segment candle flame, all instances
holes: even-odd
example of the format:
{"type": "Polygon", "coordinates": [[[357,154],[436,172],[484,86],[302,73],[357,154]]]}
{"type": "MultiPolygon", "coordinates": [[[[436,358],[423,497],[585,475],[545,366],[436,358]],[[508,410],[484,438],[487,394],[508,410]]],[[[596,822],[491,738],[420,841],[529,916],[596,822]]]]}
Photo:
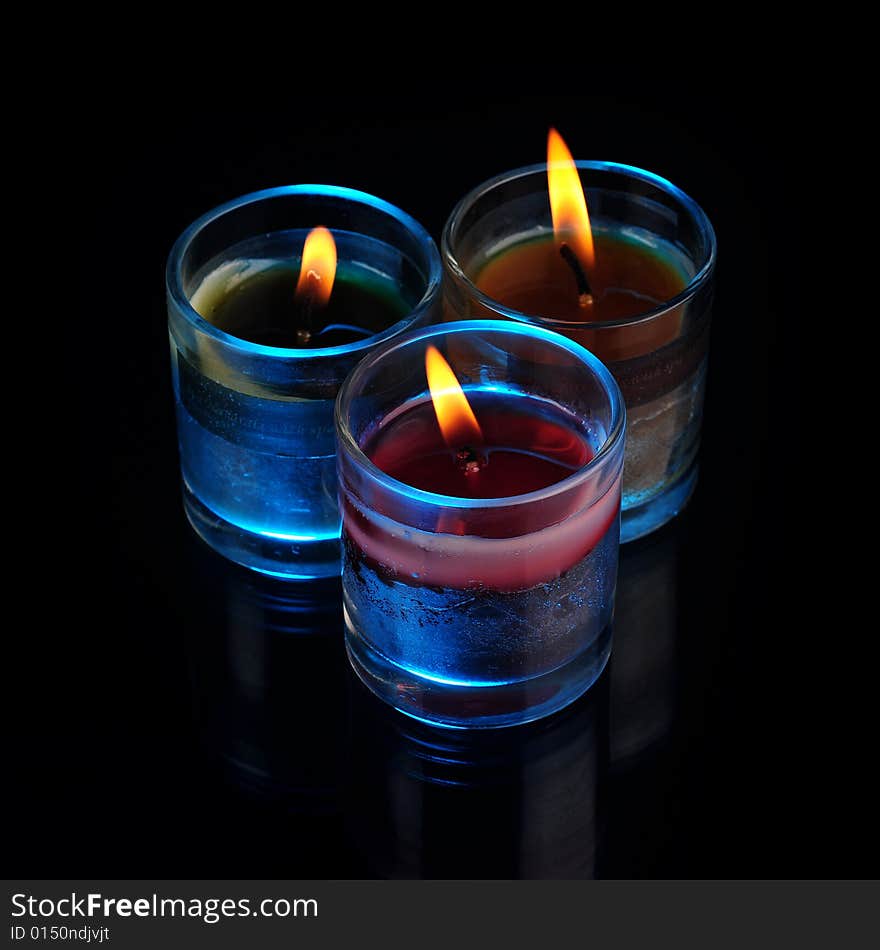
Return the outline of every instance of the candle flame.
{"type": "Polygon", "coordinates": [[[584,194],[578,171],[568,147],[554,127],[549,130],[547,155],[548,181],[554,235],[558,244],[567,243],[585,269],[591,269],[595,261],[592,233],[584,194]]]}
{"type": "Polygon", "coordinates": [[[483,439],[481,429],[462,389],[454,373],[443,355],[433,346],[429,345],[426,352],[425,363],[428,383],[435,412],[444,440],[449,448],[457,452],[466,446],[473,446],[481,444],[483,439]]]}
{"type": "Polygon", "coordinates": [[[336,275],[337,255],[335,242],[330,231],[324,227],[317,227],[307,234],[303,250],[300,273],[296,291],[296,298],[300,299],[310,295],[315,303],[325,305],[329,300],[336,275]]]}

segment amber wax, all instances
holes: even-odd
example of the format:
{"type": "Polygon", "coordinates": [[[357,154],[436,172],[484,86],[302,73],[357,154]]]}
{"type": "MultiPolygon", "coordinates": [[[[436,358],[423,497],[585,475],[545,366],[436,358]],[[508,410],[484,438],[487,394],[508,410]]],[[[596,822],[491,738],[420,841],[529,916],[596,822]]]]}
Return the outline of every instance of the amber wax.
{"type": "Polygon", "coordinates": [[[622,540],[631,540],[656,529],[683,508],[695,485],[707,356],[715,249],[714,233],[703,212],[685,193],[652,173],[610,162],[573,162],[566,207],[552,200],[548,181],[553,163],[519,169],[484,183],[460,201],[445,226],[442,247],[445,268],[444,311],[447,319],[501,318],[538,325],[567,336],[593,352],[612,371],[626,402],[627,430],[622,509],[622,540]]]}
{"type": "Polygon", "coordinates": [[[580,302],[575,278],[551,235],[521,242],[489,259],[476,276],[476,285],[486,296],[525,314],[540,314],[543,318],[572,324],[581,342],[607,363],[656,349],[672,341],[680,329],[681,313],[674,309],[659,320],[623,327],[612,325],[656,309],[682,292],[688,279],[681,262],[639,241],[618,235],[594,232],[596,259],[589,276],[592,302],[584,306],[580,302]],[[594,329],[587,324],[613,324],[594,329]]]}

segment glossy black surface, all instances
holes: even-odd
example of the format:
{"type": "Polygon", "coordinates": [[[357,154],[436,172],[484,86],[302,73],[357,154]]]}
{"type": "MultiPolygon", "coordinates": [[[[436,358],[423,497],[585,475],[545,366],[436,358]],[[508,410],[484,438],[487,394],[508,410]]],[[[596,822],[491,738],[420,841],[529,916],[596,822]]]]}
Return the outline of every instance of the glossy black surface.
{"type": "Polygon", "coordinates": [[[786,424],[790,371],[797,361],[786,325],[799,230],[778,169],[786,120],[757,115],[738,95],[691,98],[683,110],[656,86],[635,83],[613,95],[473,98],[439,95],[345,106],[290,117],[237,110],[232,126],[220,110],[198,116],[198,129],[225,129],[213,139],[194,135],[190,113],[170,121],[163,103],[132,104],[125,117],[85,116],[83,135],[89,146],[89,221],[82,244],[88,333],[68,355],[82,366],[69,409],[77,434],[81,493],[65,524],[64,572],[46,586],[27,639],[33,656],[8,674],[16,688],[12,757],[16,798],[6,857],[16,876],[202,877],[515,876],[792,876],[858,872],[865,865],[820,830],[822,813],[835,802],[820,750],[830,746],[804,719],[795,687],[805,642],[790,585],[777,569],[786,558],[793,435],[786,424]],[[613,657],[599,685],[570,710],[535,726],[486,734],[434,733],[381,707],[353,678],[345,660],[334,584],[298,592],[224,563],[194,538],[181,512],[162,273],[171,242],[192,219],[222,201],[260,187],[301,180],[360,187],[406,208],[436,236],[457,198],[496,172],[541,160],[548,124],[556,124],[577,155],[635,163],[668,177],[701,203],[718,231],[719,261],[700,479],[688,511],[668,529],[623,549],[613,657]]]}

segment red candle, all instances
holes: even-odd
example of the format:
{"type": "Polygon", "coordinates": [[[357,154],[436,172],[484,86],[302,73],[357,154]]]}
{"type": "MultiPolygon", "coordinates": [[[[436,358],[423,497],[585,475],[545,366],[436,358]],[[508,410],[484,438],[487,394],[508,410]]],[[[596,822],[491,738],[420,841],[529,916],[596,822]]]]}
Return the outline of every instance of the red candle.
{"type": "Polygon", "coordinates": [[[431,401],[409,407],[393,420],[388,420],[365,447],[366,454],[381,469],[404,483],[425,491],[461,498],[500,498],[537,491],[562,480],[589,462],[594,455],[592,446],[558,415],[554,419],[536,400],[503,398],[492,392],[468,393],[469,401],[480,423],[481,438],[472,445],[464,442],[456,449],[448,446],[444,440],[431,401]]]}
{"type": "Polygon", "coordinates": [[[361,680],[387,702],[421,719],[453,725],[498,725],[527,721],[560,708],[581,694],[597,678],[609,654],[617,557],[624,414],[620,393],[609,372],[593,355],[553,332],[520,324],[476,321],[430,327],[391,343],[363,361],[343,385],[336,405],[343,549],[342,580],[347,652],[361,680]]]}
{"type": "Polygon", "coordinates": [[[409,403],[383,419],[380,426],[364,441],[363,451],[380,470],[415,489],[458,499],[508,499],[511,504],[485,508],[476,519],[471,511],[457,511],[438,504],[436,523],[424,526],[440,537],[434,549],[414,548],[406,535],[384,526],[379,530],[353,506],[346,513],[345,528],[363,554],[405,583],[467,589],[519,590],[556,578],[586,556],[603,537],[619,511],[619,486],[595,502],[595,487],[589,479],[577,491],[552,493],[539,505],[516,502],[517,497],[539,492],[563,481],[589,463],[595,451],[581,423],[555,403],[532,396],[481,388],[464,393],[439,351],[428,348],[427,367],[431,397],[409,403]]]}

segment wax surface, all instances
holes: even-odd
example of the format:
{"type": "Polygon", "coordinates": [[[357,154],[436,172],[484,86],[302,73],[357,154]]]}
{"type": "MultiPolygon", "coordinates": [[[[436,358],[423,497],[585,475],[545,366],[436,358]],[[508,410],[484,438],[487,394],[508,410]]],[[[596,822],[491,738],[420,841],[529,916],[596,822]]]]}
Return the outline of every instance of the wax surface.
{"type": "Polygon", "coordinates": [[[588,463],[595,454],[585,435],[556,408],[548,407],[537,400],[476,391],[466,393],[483,433],[483,444],[467,446],[482,463],[478,471],[469,471],[444,442],[431,401],[426,401],[406,410],[376,432],[366,443],[363,450],[379,468],[400,481],[423,490],[454,497],[485,498],[507,497],[539,490],[562,480],[588,463]]]}
{"type": "Polygon", "coordinates": [[[227,333],[254,343],[277,347],[310,349],[345,345],[372,336],[402,319],[410,309],[390,280],[384,280],[361,268],[339,266],[329,302],[324,306],[314,306],[309,314],[295,294],[299,272],[299,265],[267,261],[239,261],[227,263],[206,278],[192,299],[193,307],[207,320],[227,333]]]}
{"type": "Polygon", "coordinates": [[[476,286],[492,299],[520,312],[545,318],[578,322],[620,320],[650,311],[679,294],[686,286],[686,277],[679,268],[651,248],[637,241],[601,232],[594,232],[595,266],[586,269],[594,299],[592,306],[586,308],[579,306],[576,279],[570,267],[565,263],[552,236],[524,241],[498,254],[487,262],[475,279],[476,286]]]}

